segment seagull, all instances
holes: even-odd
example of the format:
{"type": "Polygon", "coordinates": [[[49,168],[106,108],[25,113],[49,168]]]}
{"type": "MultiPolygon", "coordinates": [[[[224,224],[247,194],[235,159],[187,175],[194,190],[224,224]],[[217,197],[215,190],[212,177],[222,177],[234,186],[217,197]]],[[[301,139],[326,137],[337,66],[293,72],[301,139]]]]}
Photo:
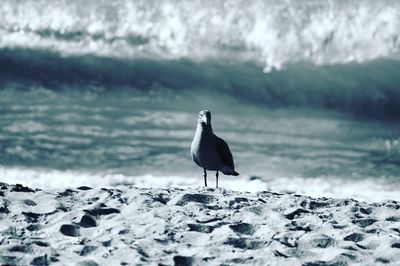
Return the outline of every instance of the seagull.
{"type": "Polygon", "coordinates": [[[238,176],[240,174],[235,171],[233,158],[230,150],[226,142],[222,139],[216,136],[213,132],[211,124],[211,113],[207,110],[199,111],[197,128],[191,146],[191,153],[192,159],[198,166],[203,168],[204,172],[204,182],[207,187],[207,174],[206,170],[216,171],[216,186],[218,189],[218,183],[219,171],[226,175],[238,176]]]}

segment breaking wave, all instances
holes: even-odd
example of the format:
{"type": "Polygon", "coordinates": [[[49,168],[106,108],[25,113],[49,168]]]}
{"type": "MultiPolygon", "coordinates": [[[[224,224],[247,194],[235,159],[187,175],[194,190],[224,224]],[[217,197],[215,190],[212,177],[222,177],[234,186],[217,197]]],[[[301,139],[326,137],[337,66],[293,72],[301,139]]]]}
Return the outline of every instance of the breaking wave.
{"type": "Polygon", "coordinates": [[[174,0],[165,1],[141,0],[134,1],[122,0],[91,0],[87,1],[73,0],[3,0],[0,9],[0,47],[43,49],[56,51],[65,54],[90,54],[121,58],[147,56],[167,59],[216,60],[251,61],[262,66],[265,71],[282,68],[291,63],[304,61],[318,65],[345,64],[351,62],[365,62],[379,58],[398,58],[400,47],[400,2],[391,0],[376,1],[372,0],[351,1],[345,0],[306,1],[246,0],[213,1],[197,0],[185,2],[174,0]]]}
{"type": "Polygon", "coordinates": [[[40,86],[53,90],[63,90],[68,89],[108,91],[127,89],[144,91],[169,89],[176,93],[184,90],[195,91],[211,91],[229,95],[254,104],[272,107],[297,107],[331,109],[361,116],[385,119],[395,119],[400,117],[400,65],[400,61],[389,59],[380,59],[361,64],[356,64],[317,66],[305,62],[288,65],[284,70],[263,73],[258,65],[248,62],[239,64],[213,60],[198,62],[185,59],[175,60],[165,60],[145,58],[129,59],[102,57],[91,55],[62,56],[58,53],[44,50],[14,49],[0,49],[0,81],[3,88],[29,89],[40,86]]]}

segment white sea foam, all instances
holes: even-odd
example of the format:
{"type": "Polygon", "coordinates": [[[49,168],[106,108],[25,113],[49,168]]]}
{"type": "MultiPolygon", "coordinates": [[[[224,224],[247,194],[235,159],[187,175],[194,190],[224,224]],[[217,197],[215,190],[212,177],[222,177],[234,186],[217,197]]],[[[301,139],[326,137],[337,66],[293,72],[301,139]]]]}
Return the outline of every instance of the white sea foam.
{"type": "Polygon", "coordinates": [[[387,0],[379,1],[366,0],[356,1],[319,1],[309,0],[305,1],[245,0],[213,1],[198,0],[185,2],[173,0],[168,1],[128,0],[106,1],[81,1],[75,0],[41,1],[31,0],[25,1],[3,0],[0,9],[0,47],[44,48],[65,53],[90,53],[118,57],[153,55],[169,58],[227,58],[231,60],[255,60],[264,65],[266,71],[276,68],[280,68],[291,62],[306,61],[321,65],[354,62],[364,62],[375,58],[397,56],[400,48],[400,2],[387,0]]]}
{"type": "MultiPolygon", "coordinates": [[[[240,191],[256,192],[263,191],[271,191],[285,193],[294,193],[317,197],[348,198],[352,198],[369,202],[377,202],[388,199],[395,200],[400,200],[400,192],[397,185],[390,184],[376,179],[368,178],[361,180],[344,180],[331,177],[309,178],[304,178],[300,177],[294,178],[258,178],[221,176],[220,181],[220,187],[240,191]]],[[[146,175],[138,176],[113,173],[100,173],[73,171],[60,171],[58,170],[0,167],[0,172],[1,182],[5,182],[11,184],[21,184],[33,187],[49,189],[55,189],[69,187],[89,186],[94,188],[103,187],[110,187],[120,185],[134,185],[140,187],[157,187],[161,188],[176,187],[185,188],[203,186],[203,176],[160,176],[146,175]]],[[[210,174],[208,179],[209,187],[215,186],[214,176],[210,174]]]]}

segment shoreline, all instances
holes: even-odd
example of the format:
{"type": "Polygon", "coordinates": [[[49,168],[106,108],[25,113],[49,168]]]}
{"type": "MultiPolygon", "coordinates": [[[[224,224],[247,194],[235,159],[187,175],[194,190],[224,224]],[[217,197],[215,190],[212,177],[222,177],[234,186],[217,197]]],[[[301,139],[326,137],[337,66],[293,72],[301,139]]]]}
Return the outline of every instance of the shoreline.
{"type": "Polygon", "coordinates": [[[400,263],[400,202],[390,200],[371,204],[350,199],[313,198],[306,196],[268,192],[252,193],[202,187],[185,189],[179,188],[139,188],[131,186],[120,186],[113,188],[93,188],[85,187],[47,190],[33,189],[19,185],[0,184],[0,199],[1,233],[0,260],[1,264],[64,265],[72,262],[81,265],[101,265],[111,261],[121,265],[155,264],[164,265],[200,265],[206,263],[212,265],[228,264],[277,265],[371,265],[400,263]]]}
{"type": "MultiPolygon", "coordinates": [[[[220,183],[221,187],[235,191],[248,192],[255,193],[263,191],[268,191],[280,193],[297,194],[305,195],[316,198],[319,197],[326,197],[338,199],[350,198],[371,203],[392,200],[400,201],[399,182],[389,179],[382,178],[376,179],[369,177],[354,179],[348,179],[324,176],[313,178],[308,178],[299,176],[289,177],[273,177],[273,173],[264,175],[243,175],[239,177],[226,177],[220,178],[220,183]]],[[[197,187],[203,184],[203,176],[198,174],[168,175],[153,175],[149,174],[139,175],[129,175],[117,172],[96,172],[68,170],[64,171],[52,169],[43,169],[14,167],[0,167],[0,176],[2,176],[2,182],[10,184],[21,184],[25,186],[34,187],[49,190],[65,188],[67,183],[69,187],[89,186],[93,188],[100,188],[105,187],[112,188],[118,186],[133,186],[145,188],[153,188],[151,187],[163,188],[176,187],[188,189],[197,187]]],[[[210,180],[210,187],[215,186],[215,178],[213,175],[210,180]]]]}

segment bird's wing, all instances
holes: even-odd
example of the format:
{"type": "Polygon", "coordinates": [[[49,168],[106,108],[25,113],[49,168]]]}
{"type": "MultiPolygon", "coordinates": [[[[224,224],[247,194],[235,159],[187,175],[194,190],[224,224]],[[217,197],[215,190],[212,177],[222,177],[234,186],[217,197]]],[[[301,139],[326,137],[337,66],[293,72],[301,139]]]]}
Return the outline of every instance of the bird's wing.
{"type": "Polygon", "coordinates": [[[230,150],[226,142],[222,139],[216,136],[217,147],[217,151],[220,157],[224,164],[232,168],[233,171],[234,169],[234,163],[232,155],[230,150]]]}

